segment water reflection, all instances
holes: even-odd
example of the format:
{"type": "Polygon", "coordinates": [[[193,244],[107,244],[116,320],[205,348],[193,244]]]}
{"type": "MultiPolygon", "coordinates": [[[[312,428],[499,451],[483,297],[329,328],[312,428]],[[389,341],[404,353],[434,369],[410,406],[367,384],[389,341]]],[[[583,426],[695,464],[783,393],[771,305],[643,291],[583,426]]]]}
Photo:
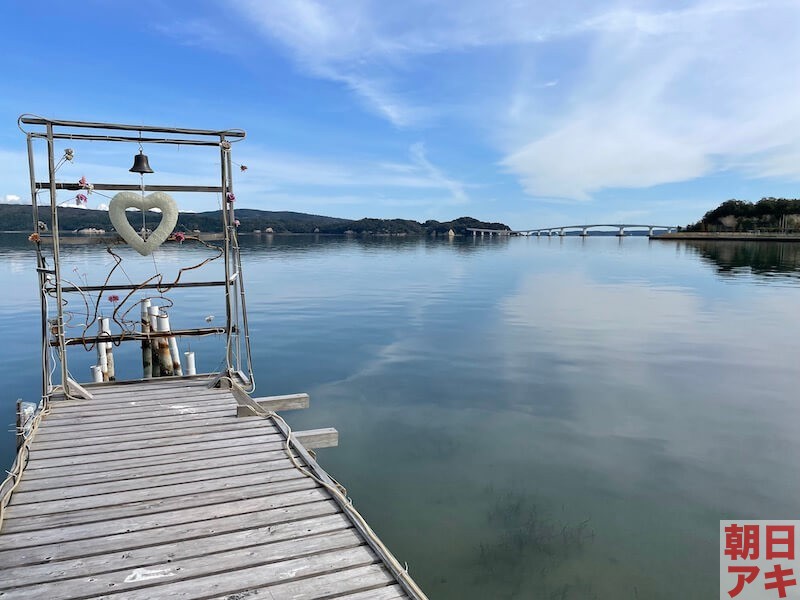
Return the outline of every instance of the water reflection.
{"type": "Polygon", "coordinates": [[[729,241],[687,241],[683,243],[688,250],[697,254],[706,262],[715,267],[719,274],[725,276],[736,276],[742,274],[754,274],[767,277],[781,276],[796,278],[800,277],[800,243],[729,241]]]}
{"type": "MultiPolygon", "coordinates": [[[[242,236],[259,395],[309,391],[313,409],[286,416],[297,429],[333,426],[342,434],[339,448],[319,451],[322,462],[345,485],[361,511],[429,593],[438,599],[557,598],[709,598],[718,594],[718,519],[732,517],[782,518],[800,512],[800,481],[793,461],[800,448],[795,431],[800,409],[792,399],[800,382],[796,366],[800,288],[795,280],[737,278],[737,286],[699,246],[679,246],[633,238],[489,239],[334,238],[323,236],[242,236]]],[[[28,249],[0,240],[0,281],[8,285],[0,320],[4,336],[22,341],[0,349],[8,374],[3,419],[13,420],[13,399],[36,393],[36,299],[32,273],[14,271],[33,257],[28,249]]],[[[214,291],[195,290],[182,306],[187,321],[204,315],[214,291]]],[[[795,273],[796,254],[757,258],[767,272],[795,273]]],[[[106,263],[102,250],[80,249],[70,259],[82,268],[106,263]]],[[[167,248],[156,259],[171,268],[192,248],[167,248]]],[[[728,266],[742,253],[720,256],[723,247],[716,243],[706,252],[728,266]]],[[[1,448],[9,463],[14,438],[9,435],[1,448]]],[[[736,274],[763,268],[746,263],[736,274]]],[[[199,356],[213,355],[210,345],[199,356]]]]}

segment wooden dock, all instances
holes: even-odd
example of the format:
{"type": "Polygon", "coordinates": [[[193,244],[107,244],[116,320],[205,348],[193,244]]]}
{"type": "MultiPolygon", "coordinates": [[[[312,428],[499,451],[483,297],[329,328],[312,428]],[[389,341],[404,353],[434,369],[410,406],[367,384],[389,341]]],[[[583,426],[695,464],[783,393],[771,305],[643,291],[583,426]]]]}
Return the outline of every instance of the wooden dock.
{"type": "MultiPolygon", "coordinates": [[[[31,442],[28,464],[7,508],[0,533],[0,599],[174,599],[281,600],[331,599],[354,600],[425,599],[409,578],[340,497],[325,488],[336,484],[298,441],[287,450],[288,432],[282,420],[269,416],[248,416],[253,399],[243,399],[239,390],[209,388],[205,378],[89,386],[92,400],[53,399],[31,442]],[[312,474],[310,478],[290,460],[290,453],[312,474]]],[[[265,401],[267,408],[297,408],[303,406],[303,395],[265,401]]],[[[324,429],[304,436],[310,446],[332,444],[333,433],[324,429]]]]}

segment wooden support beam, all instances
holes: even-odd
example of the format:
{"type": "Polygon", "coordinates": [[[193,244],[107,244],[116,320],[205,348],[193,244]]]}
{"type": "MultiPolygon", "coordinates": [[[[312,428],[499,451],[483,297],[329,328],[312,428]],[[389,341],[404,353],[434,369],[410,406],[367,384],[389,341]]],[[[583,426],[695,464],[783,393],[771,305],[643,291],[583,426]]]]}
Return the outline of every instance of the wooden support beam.
{"type": "Polygon", "coordinates": [[[92,400],[94,399],[93,395],[71,378],[68,377],[67,382],[67,387],[69,392],[71,396],[76,396],[88,400],[92,400]]]}
{"type": "Polygon", "coordinates": [[[307,449],[334,447],[338,446],[338,431],[334,428],[322,428],[312,430],[296,431],[292,433],[293,437],[307,449]]]}
{"type": "Polygon", "coordinates": [[[257,403],[265,410],[278,412],[279,411],[305,409],[309,407],[310,398],[308,394],[304,393],[297,393],[299,394],[279,395],[252,399],[257,403]]]}

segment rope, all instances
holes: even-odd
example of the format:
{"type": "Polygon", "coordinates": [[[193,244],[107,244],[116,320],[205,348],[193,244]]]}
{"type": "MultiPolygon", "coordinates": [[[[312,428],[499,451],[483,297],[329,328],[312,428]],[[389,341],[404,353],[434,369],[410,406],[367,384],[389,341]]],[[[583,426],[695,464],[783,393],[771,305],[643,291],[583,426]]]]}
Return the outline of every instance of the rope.
{"type": "MultiPolygon", "coordinates": [[[[414,594],[419,600],[427,600],[427,597],[408,573],[408,566],[400,563],[383,543],[354,505],[352,499],[347,496],[346,489],[335,481],[333,485],[319,477],[299,462],[291,448],[300,445],[295,438],[291,428],[283,418],[273,411],[268,411],[253,403],[260,408],[251,407],[257,416],[279,422],[286,433],[286,441],[284,445],[284,449],[293,466],[305,476],[311,479],[326,489],[338,502],[351,519],[355,521],[361,526],[362,532],[369,540],[374,549],[377,549],[394,574],[400,579],[401,584],[414,594]]],[[[222,378],[229,381],[232,387],[249,396],[245,390],[238,383],[228,376],[222,378]]]]}
{"type": "MultiPolygon", "coordinates": [[[[10,471],[0,486],[0,490],[5,489],[9,482],[13,482],[9,488],[5,491],[0,499],[0,531],[5,515],[5,510],[13,492],[18,486],[22,478],[21,476],[28,459],[30,451],[30,445],[43,417],[50,413],[50,408],[49,397],[45,396],[42,402],[42,407],[32,419],[30,429],[27,435],[25,435],[14,462],[10,471]]],[[[24,432],[24,423],[22,426],[24,432]]]]}

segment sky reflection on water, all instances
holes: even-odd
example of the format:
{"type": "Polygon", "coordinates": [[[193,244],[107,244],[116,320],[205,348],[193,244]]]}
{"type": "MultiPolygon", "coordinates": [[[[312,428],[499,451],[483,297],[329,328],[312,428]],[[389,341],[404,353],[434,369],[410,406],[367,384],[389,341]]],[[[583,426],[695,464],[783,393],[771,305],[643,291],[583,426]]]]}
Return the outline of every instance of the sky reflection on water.
{"type": "MultiPolygon", "coordinates": [[[[312,409],[287,417],[298,428],[334,426],[340,430],[340,448],[320,452],[322,464],[344,483],[360,509],[433,598],[709,598],[718,592],[718,520],[722,518],[792,518],[800,515],[800,483],[794,461],[798,453],[797,367],[799,250],[789,245],[706,246],[614,238],[417,240],[307,237],[245,238],[245,267],[259,395],[306,391],[312,394],[312,409]]],[[[2,347],[9,386],[2,410],[6,423],[13,420],[13,400],[37,394],[37,311],[31,254],[19,236],[1,242],[0,278],[6,283],[0,317],[5,339],[20,340],[2,347]]],[[[216,311],[206,290],[176,297],[186,326],[216,311]]],[[[212,339],[196,342],[201,366],[212,369],[217,356],[212,339]]],[[[104,259],[101,249],[81,248],[77,253],[81,269],[104,259]]],[[[161,250],[160,264],[172,264],[196,251],[161,250]]],[[[75,355],[76,373],[88,373],[88,358],[75,355]]],[[[9,463],[14,440],[8,434],[1,449],[9,463]]]]}

